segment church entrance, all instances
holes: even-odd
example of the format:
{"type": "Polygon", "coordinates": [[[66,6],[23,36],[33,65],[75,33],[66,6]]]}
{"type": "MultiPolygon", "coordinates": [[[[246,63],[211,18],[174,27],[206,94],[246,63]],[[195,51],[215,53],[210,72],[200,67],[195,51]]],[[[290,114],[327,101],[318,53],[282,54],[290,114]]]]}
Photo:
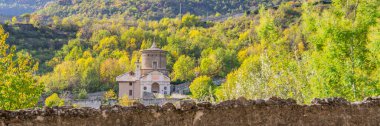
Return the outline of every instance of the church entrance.
{"type": "Polygon", "coordinates": [[[151,87],[152,93],[159,93],[160,88],[159,90],[159,84],[155,82],[155,83],[152,84],[152,89],[151,87]]]}

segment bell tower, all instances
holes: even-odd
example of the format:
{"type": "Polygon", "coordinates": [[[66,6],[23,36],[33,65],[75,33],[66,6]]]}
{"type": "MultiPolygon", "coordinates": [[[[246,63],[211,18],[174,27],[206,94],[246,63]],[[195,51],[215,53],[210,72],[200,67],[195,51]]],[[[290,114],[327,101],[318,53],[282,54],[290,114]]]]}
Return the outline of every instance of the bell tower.
{"type": "Polygon", "coordinates": [[[167,70],[166,69],[166,51],[162,50],[159,48],[157,46],[155,42],[153,42],[152,46],[148,49],[140,51],[142,52],[141,71],[141,75],[144,75],[150,72],[155,71],[159,71],[166,75],[168,74],[167,70]]]}

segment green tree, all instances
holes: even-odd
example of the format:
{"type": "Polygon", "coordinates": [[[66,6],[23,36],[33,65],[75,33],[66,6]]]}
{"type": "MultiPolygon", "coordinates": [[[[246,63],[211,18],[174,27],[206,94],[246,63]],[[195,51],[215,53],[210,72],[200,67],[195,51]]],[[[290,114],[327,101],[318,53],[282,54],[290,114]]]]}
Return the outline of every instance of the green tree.
{"type": "Polygon", "coordinates": [[[10,46],[6,44],[6,40],[8,36],[4,31],[0,25],[0,87],[0,109],[9,110],[21,109],[26,108],[32,107],[36,105],[41,95],[44,86],[36,82],[36,77],[34,73],[38,69],[38,65],[34,63],[30,55],[24,52],[20,52],[15,55],[15,47],[8,48],[10,46]]]}
{"type": "Polygon", "coordinates": [[[54,16],[51,18],[53,23],[53,27],[58,28],[59,28],[61,24],[60,19],[58,16],[54,16]]]}
{"type": "Polygon", "coordinates": [[[193,70],[195,67],[195,61],[190,57],[185,55],[181,55],[175,63],[173,67],[173,71],[171,75],[174,81],[175,80],[179,80],[184,81],[193,79],[195,75],[193,70]]]}
{"type": "Polygon", "coordinates": [[[192,94],[192,97],[201,100],[207,100],[209,101],[213,99],[213,95],[214,85],[211,78],[206,76],[201,76],[194,79],[194,80],[190,85],[190,87],[189,87],[192,94]]]}
{"type": "Polygon", "coordinates": [[[311,81],[312,97],[344,97],[350,100],[360,100],[366,96],[377,95],[380,93],[375,91],[378,79],[373,80],[370,78],[373,68],[368,57],[370,54],[368,48],[369,40],[368,36],[370,27],[375,25],[378,18],[378,11],[379,1],[373,0],[369,0],[367,1],[335,1],[332,8],[326,11],[320,16],[314,12],[310,11],[310,6],[305,5],[306,10],[303,19],[305,20],[304,24],[306,28],[303,32],[308,36],[308,40],[311,44],[315,51],[311,53],[311,59],[313,63],[313,71],[309,71],[313,74],[311,81]]]}
{"type": "Polygon", "coordinates": [[[197,25],[199,21],[199,18],[194,15],[192,15],[188,13],[186,14],[182,17],[182,22],[181,24],[186,27],[192,27],[197,25]]]}

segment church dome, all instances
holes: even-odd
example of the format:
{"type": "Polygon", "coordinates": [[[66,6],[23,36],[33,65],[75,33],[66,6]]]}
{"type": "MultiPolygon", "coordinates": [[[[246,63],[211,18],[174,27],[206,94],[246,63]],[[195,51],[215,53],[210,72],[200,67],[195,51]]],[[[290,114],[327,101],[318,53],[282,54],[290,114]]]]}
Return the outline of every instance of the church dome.
{"type": "Polygon", "coordinates": [[[167,73],[166,66],[166,51],[162,50],[159,48],[157,46],[155,42],[153,42],[152,46],[148,49],[143,50],[141,51],[142,53],[141,58],[142,56],[141,67],[141,74],[143,75],[153,71],[159,71],[165,74],[167,73]]]}

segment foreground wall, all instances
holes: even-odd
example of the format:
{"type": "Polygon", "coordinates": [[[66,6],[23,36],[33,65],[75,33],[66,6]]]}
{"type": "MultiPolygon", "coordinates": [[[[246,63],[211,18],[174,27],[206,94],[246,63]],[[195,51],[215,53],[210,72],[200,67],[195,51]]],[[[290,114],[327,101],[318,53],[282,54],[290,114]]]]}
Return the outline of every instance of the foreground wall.
{"type": "Polygon", "coordinates": [[[146,106],[136,103],[133,107],[110,106],[103,106],[99,109],[85,108],[77,109],[69,107],[63,107],[47,108],[32,110],[6,111],[0,111],[0,125],[40,125],[38,126],[51,125],[58,126],[63,125],[67,126],[78,125],[88,125],[92,126],[103,125],[109,126],[114,125],[174,125],[182,126],[197,125],[212,125],[216,126],[223,125],[375,125],[380,125],[380,97],[368,98],[359,103],[348,103],[346,100],[337,98],[325,99],[317,99],[313,100],[311,105],[297,105],[294,100],[290,99],[283,100],[274,97],[267,100],[247,100],[243,98],[236,100],[226,101],[216,105],[208,103],[200,103],[196,104],[191,101],[182,101],[179,106],[175,106],[169,102],[161,107],[157,106],[146,106]]]}

